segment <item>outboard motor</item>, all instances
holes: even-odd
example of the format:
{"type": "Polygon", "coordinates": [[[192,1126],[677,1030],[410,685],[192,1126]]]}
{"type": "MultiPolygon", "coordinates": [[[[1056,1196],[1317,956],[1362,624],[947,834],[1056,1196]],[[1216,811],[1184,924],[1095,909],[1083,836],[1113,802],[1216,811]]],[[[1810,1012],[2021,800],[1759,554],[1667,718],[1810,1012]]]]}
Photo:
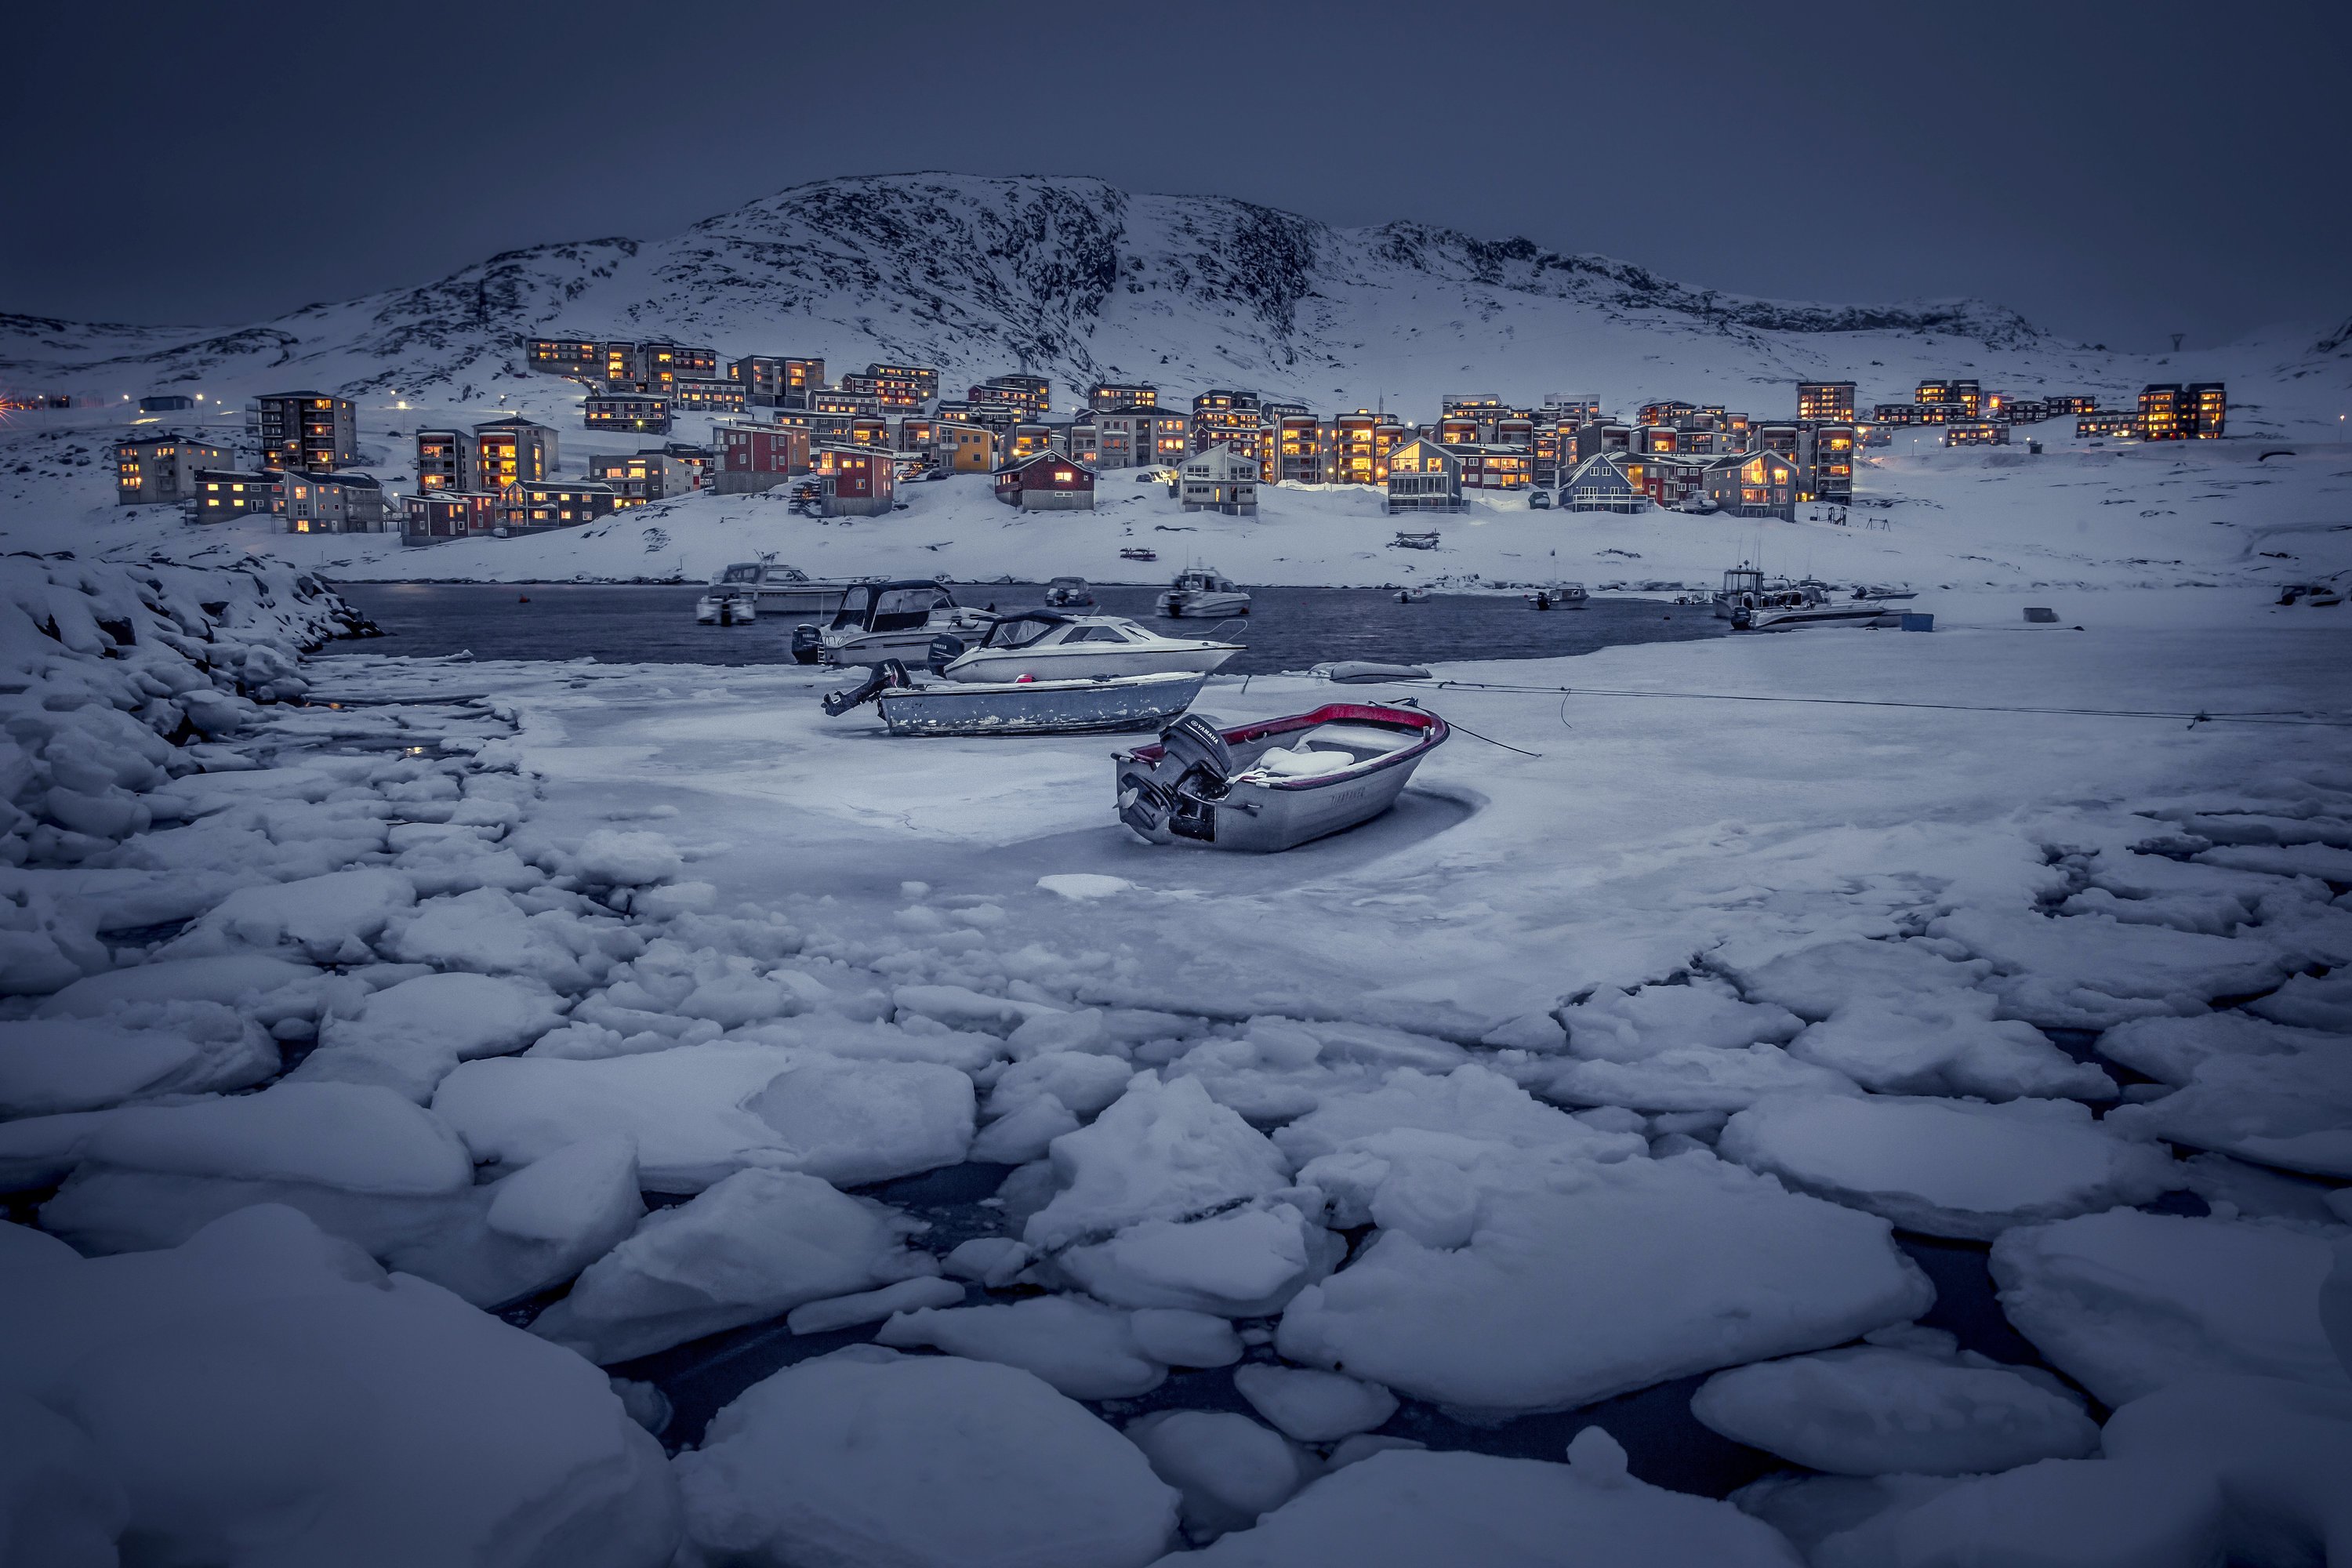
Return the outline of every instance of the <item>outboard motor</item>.
{"type": "Polygon", "coordinates": [[[812,624],[803,624],[795,626],[791,638],[791,651],[795,663],[812,665],[821,662],[822,637],[819,628],[812,624]]]}
{"type": "Polygon", "coordinates": [[[902,662],[894,659],[884,661],[872,668],[867,679],[856,687],[830,693],[822,699],[823,710],[830,717],[836,717],[865,702],[875,700],[882,690],[909,686],[908,673],[902,662]]]}
{"type": "Polygon", "coordinates": [[[1166,843],[1171,834],[1203,839],[1214,835],[1208,803],[1224,795],[1234,768],[1231,751],[1213,719],[1189,713],[1162,731],[1160,757],[1154,764],[1131,764],[1122,770],[1118,780],[1118,809],[1121,821],[1138,835],[1157,843],[1166,843]]]}
{"type": "Polygon", "coordinates": [[[943,673],[949,664],[968,650],[962,640],[950,634],[942,633],[933,637],[928,647],[927,667],[934,674],[943,673]]]}

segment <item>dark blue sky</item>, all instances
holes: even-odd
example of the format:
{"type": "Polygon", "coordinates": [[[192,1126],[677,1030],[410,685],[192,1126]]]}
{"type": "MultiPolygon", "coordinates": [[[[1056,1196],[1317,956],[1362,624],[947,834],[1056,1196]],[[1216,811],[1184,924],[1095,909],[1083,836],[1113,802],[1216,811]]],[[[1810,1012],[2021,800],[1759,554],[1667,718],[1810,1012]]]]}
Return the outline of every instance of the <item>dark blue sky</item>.
{"type": "Polygon", "coordinates": [[[2173,330],[2207,343],[2273,322],[2318,323],[2352,314],[2346,168],[2352,153],[2352,7],[2339,5],[1567,5],[1393,6],[1365,1],[1218,13],[1108,5],[646,6],[642,5],[109,6],[13,17],[11,92],[0,105],[0,310],[110,320],[231,321],[435,277],[503,248],[595,235],[658,236],[780,187],[830,175],[919,169],[1096,175],[1131,189],[1234,195],[1347,226],[1407,217],[1633,260],[1681,282],[1837,302],[1973,293],[2083,341],[2149,348],[2173,330]]]}

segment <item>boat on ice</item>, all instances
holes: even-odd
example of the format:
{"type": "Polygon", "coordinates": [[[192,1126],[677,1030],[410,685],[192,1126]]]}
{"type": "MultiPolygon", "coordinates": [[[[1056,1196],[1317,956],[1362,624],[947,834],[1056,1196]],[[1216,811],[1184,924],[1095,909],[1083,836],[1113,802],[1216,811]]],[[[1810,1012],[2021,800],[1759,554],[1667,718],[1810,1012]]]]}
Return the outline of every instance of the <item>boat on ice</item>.
{"type": "Polygon", "coordinates": [[[1853,596],[1858,600],[1883,601],[1907,601],[1917,597],[1917,591],[1905,587],[1868,584],[1856,584],[1853,596]]]}
{"type": "Polygon", "coordinates": [[[960,607],[948,589],[935,580],[865,581],[849,585],[834,617],[824,625],[803,624],[794,628],[791,647],[796,663],[835,666],[877,665],[887,659],[924,662],[935,638],[944,634],[960,634],[977,638],[995,618],[988,613],[960,607]]]}
{"type": "Polygon", "coordinates": [[[950,632],[935,638],[924,657],[932,670],[950,681],[977,683],[1083,678],[1097,679],[1171,672],[1209,674],[1243,649],[1243,644],[1221,639],[1169,637],[1127,618],[1105,615],[1067,615],[1050,609],[996,616],[982,636],[971,642],[950,632]]]}
{"type": "Polygon", "coordinates": [[[1817,587],[1808,584],[1759,592],[1734,607],[1730,617],[1733,632],[1789,631],[1814,626],[1900,625],[1901,616],[1875,601],[1832,601],[1817,587]]]}
{"type": "Polygon", "coordinates": [[[1157,562],[1158,558],[1156,551],[1148,548],[1137,547],[1129,547],[1119,550],[1119,558],[1126,561],[1144,563],[1157,562]]]}
{"type": "Polygon", "coordinates": [[[1201,715],[1189,715],[1166,728],[1160,742],[1113,755],[1118,814],[1125,825],[1147,841],[1255,853],[1278,852],[1360,825],[1391,807],[1420,763],[1450,732],[1443,718],[1418,709],[1345,702],[1328,704],[1307,712],[1223,729],[1201,715]]]}
{"type": "Polygon", "coordinates": [[[1050,608],[1078,608],[1094,606],[1097,602],[1086,579],[1074,576],[1057,576],[1051,580],[1043,595],[1045,605],[1050,608]]]}
{"type": "Polygon", "coordinates": [[[740,587],[719,588],[714,586],[697,600],[696,617],[698,624],[726,626],[754,624],[758,615],[757,595],[749,588],[740,587]]]}
{"type": "Polygon", "coordinates": [[[1534,608],[1540,611],[1559,608],[1581,609],[1587,605],[1591,595],[1581,583],[1567,583],[1538,589],[1525,595],[1534,608]]]}
{"type": "Polygon", "coordinates": [[[1160,728],[1184,714],[1208,677],[1205,672],[1171,671],[1105,679],[1024,679],[997,682],[917,681],[902,662],[893,659],[877,665],[860,686],[828,694],[822,701],[826,713],[836,717],[868,700],[875,702],[889,734],[900,735],[974,736],[1087,733],[1160,728]]]}
{"type": "Polygon", "coordinates": [[[730,563],[710,582],[711,594],[749,591],[756,597],[758,610],[770,615],[830,615],[835,613],[855,579],[818,580],[791,565],[766,561],[730,563]]]}
{"type": "Polygon", "coordinates": [[[1198,567],[1181,571],[1170,588],[1161,593],[1156,604],[1160,614],[1171,617],[1222,618],[1249,614],[1251,596],[1230,580],[1210,569],[1198,567]]]}

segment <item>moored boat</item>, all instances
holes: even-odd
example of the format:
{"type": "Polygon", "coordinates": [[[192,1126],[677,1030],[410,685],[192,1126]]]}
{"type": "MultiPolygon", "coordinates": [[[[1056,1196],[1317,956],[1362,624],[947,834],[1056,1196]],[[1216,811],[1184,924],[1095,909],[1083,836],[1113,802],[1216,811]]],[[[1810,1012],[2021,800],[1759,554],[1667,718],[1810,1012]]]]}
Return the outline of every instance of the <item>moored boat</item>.
{"type": "Polygon", "coordinates": [[[1391,807],[1420,763],[1450,732],[1443,718],[1413,708],[1334,702],[1304,713],[1222,729],[1202,716],[1187,716],[1164,731],[1160,742],[1114,754],[1117,808],[1122,822],[1147,841],[1257,853],[1278,852],[1358,826],[1391,807]]]}
{"type": "Polygon", "coordinates": [[[951,594],[934,579],[854,583],[847,589],[833,619],[824,625],[804,624],[794,628],[791,648],[796,663],[836,666],[877,665],[887,659],[924,661],[936,637],[943,634],[979,635],[995,617],[957,605],[951,594]]]}
{"type": "Polygon", "coordinates": [[[1156,604],[1160,614],[1171,617],[1223,618],[1249,613],[1251,597],[1230,580],[1208,568],[1189,568],[1179,574],[1170,588],[1161,593],[1156,604]]]}
{"type": "Polygon", "coordinates": [[[758,602],[755,593],[744,588],[714,588],[697,599],[696,618],[698,624],[726,626],[754,624],[758,616],[758,602]]]}
{"type": "Polygon", "coordinates": [[[891,660],[876,667],[861,686],[829,694],[823,702],[828,715],[838,716],[868,700],[874,700],[889,733],[896,735],[979,736],[1103,732],[1157,728],[1184,714],[1207,678],[1204,672],[1172,671],[1116,678],[993,682],[916,682],[901,662],[891,660]]]}
{"type": "Polygon", "coordinates": [[[1045,589],[1042,598],[1048,608],[1078,608],[1094,606],[1097,602],[1086,579],[1075,576],[1058,576],[1052,579],[1045,589]]]}
{"type": "Polygon", "coordinates": [[[1118,677],[1174,671],[1207,674],[1244,649],[1242,644],[1220,639],[1170,637],[1121,616],[1100,615],[1066,615],[1050,609],[996,616],[974,644],[950,633],[935,638],[925,657],[933,670],[953,682],[985,682],[1118,677]]]}
{"type": "Polygon", "coordinates": [[[713,579],[710,587],[713,594],[747,591],[756,595],[758,608],[769,615],[830,615],[836,612],[854,580],[818,580],[791,565],[772,562],[730,563],[713,579]]]}

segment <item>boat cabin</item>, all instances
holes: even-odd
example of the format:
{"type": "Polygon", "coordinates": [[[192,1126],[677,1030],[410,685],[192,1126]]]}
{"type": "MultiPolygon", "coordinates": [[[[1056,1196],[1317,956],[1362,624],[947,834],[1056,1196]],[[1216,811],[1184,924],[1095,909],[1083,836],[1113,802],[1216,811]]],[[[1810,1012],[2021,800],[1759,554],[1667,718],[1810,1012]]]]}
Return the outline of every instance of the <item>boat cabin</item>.
{"type": "Polygon", "coordinates": [[[1178,574],[1171,586],[1173,593],[1236,593],[1241,591],[1234,583],[1219,574],[1204,568],[1189,568],[1178,574]]]}
{"type": "Polygon", "coordinates": [[[999,617],[978,647],[992,649],[1023,649],[1091,643],[1119,645],[1147,645],[1160,641],[1147,630],[1116,617],[1072,616],[1050,611],[1032,611],[999,617]]]}
{"type": "Polygon", "coordinates": [[[848,586],[828,629],[851,631],[879,632],[911,629],[925,625],[934,610],[954,610],[956,603],[946,588],[932,581],[886,581],[848,586]]]}

